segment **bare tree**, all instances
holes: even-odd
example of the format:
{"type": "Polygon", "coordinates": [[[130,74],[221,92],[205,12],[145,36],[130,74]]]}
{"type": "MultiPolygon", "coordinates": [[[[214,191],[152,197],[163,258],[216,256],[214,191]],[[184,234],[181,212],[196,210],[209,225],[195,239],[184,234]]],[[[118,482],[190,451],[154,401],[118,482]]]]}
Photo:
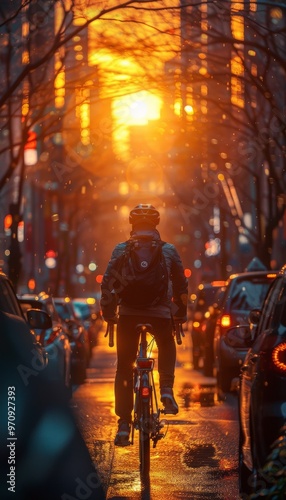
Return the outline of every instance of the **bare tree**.
{"type": "Polygon", "coordinates": [[[181,57],[176,59],[176,67],[181,69],[181,96],[184,106],[191,104],[194,112],[189,118],[185,115],[185,135],[182,142],[188,145],[185,155],[196,159],[196,167],[189,161],[189,176],[203,180],[204,185],[195,185],[192,196],[189,192],[189,203],[184,205],[185,211],[193,220],[201,214],[201,224],[210,218],[210,209],[216,204],[233,220],[233,231],[245,237],[263,262],[269,267],[272,254],[274,231],[278,229],[285,211],[285,120],[285,79],[286,7],[285,2],[239,2],[195,2],[181,1],[181,14],[182,48],[181,57]],[[186,141],[188,135],[202,137],[198,144],[192,144],[192,140],[186,141]],[[253,223],[248,225],[245,216],[249,212],[253,223]],[[217,198],[213,195],[217,185],[217,198]],[[210,183],[214,189],[208,191],[210,183]]]}
{"type": "Polygon", "coordinates": [[[94,186],[94,179],[107,175],[115,176],[119,168],[111,147],[112,122],[109,99],[139,90],[157,88],[161,85],[158,79],[159,69],[154,70],[160,54],[172,49],[171,36],[164,31],[168,22],[163,18],[171,19],[172,11],[163,5],[158,10],[156,2],[143,1],[112,2],[108,3],[67,1],[40,1],[28,0],[24,2],[20,1],[1,3],[2,22],[0,26],[2,43],[0,48],[3,71],[1,75],[0,116],[2,134],[0,148],[2,166],[0,182],[0,190],[9,191],[13,202],[10,207],[12,217],[9,265],[11,279],[16,283],[21,270],[21,254],[17,236],[18,224],[22,216],[22,200],[24,179],[28,174],[37,185],[52,185],[60,182],[59,194],[61,198],[72,191],[94,186]],[[126,68],[124,86],[122,86],[122,71],[115,66],[99,68],[91,61],[91,52],[108,50],[116,59],[116,54],[133,61],[130,69],[126,68]],[[27,165],[24,152],[35,146],[35,134],[40,155],[35,167],[27,165]],[[156,63],[145,65],[147,51],[156,63]],[[90,114],[89,123],[85,122],[84,110],[87,105],[90,114]],[[162,29],[157,28],[158,15],[162,29]],[[20,179],[15,189],[15,178],[20,179]],[[156,41],[160,37],[161,49],[156,41]]]}
{"type": "Polygon", "coordinates": [[[37,165],[28,169],[40,179],[53,178],[61,183],[61,193],[69,193],[72,185],[77,189],[104,182],[103,176],[117,176],[124,167],[114,156],[111,145],[113,126],[109,108],[111,99],[144,89],[160,94],[164,101],[164,111],[158,127],[158,152],[151,148],[148,154],[156,157],[165,167],[164,172],[176,195],[177,204],[191,227],[199,221],[207,239],[213,228],[207,224],[215,206],[231,220],[238,235],[244,235],[266,264],[271,259],[273,230],[278,227],[285,209],[285,86],[280,84],[285,78],[285,3],[257,2],[196,1],[191,0],[155,2],[147,1],[106,2],[50,1],[20,1],[2,3],[0,9],[2,21],[0,25],[1,37],[0,55],[2,63],[0,106],[1,135],[0,152],[2,165],[0,189],[8,190],[7,182],[18,174],[20,178],[18,197],[13,206],[15,213],[12,240],[16,240],[17,223],[21,215],[22,187],[27,170],[24,160],[24,150],[33,139],[30,132],[35,131],[43,153],[37,165]],[[80,106],[87,104],[90,108],[93,121],[89,136],[84,136],[78,113],[80,106]],[[116,56],[130,63],[124,67],[114,63],[116,56]],[[247,224],[245,215],[250,211],[252,216],[252,227],[247,224]],[[113,59],[109,65],[101,63],[111,54],[113,59]],[[89,176],[80,175],[82,166],[89,176]],[[190,114],[185,113],[186,106],[193,110],[190,114]],[[164,142],[173,146],[162,148],[164,142]],[[173,111],[178,103],[177,116],[173,111]],[[249,190],[249,179],[254,186],[249,190]]]}

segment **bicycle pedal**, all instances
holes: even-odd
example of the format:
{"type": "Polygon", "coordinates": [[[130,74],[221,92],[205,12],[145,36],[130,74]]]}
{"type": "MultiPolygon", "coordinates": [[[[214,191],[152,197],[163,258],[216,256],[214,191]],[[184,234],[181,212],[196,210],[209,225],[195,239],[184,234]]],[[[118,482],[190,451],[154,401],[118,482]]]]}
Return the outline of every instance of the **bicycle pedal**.
{"type": "Polygon", "coordinates": [[[167,407],[160,411],[165,415],[177,415],[178,411],[176,408],[168,407],[167,407]]]}

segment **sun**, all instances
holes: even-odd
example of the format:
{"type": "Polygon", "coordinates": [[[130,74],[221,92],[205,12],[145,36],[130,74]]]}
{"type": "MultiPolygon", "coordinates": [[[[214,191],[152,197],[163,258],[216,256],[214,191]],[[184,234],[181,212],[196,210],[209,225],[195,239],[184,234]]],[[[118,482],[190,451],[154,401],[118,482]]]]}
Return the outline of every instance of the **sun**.
{"type": "Polygon", "coordinates": [[[130,118],[130,122],[131,120],[134,124],[137,122],[139,123],[146,122],[148,115],[148,104],[147,100],[135,100],[135,101],[131,103],[129,108],[130,118]]]}
{"type": "Polygon", "coordinates": [[[151,120],[155,120],[160,118],[160,111],[162,103],[160,98],[150,92],[143,90],[132,94],[121,97],[114,101],[113,110],[114,117],[117,121],[125,124],[125,126],[140,125],[146,125],[151,120]]]}
{"type": "Polygon", "coordinates": [[[112,114],[114,122],[113,139],[115,152],[123,159],[129,160],[129,128],[133,126],[147,126],[150,121],[160,119],[160,115],[162,106],[162,99],[151,92],[143,90],[129,95],[124,96],[114,100],[112,106],[112,114]]]}

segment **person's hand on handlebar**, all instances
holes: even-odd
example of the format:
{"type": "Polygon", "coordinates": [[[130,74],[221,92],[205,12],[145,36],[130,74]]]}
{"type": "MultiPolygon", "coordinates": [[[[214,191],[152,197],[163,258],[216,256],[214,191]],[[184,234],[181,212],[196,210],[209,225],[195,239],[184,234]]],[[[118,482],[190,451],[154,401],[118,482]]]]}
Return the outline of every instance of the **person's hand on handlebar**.
{"type": "Polygon", "coordinates": [[[183,323],[187,322],[187,316],[180,317],[178,316],[173,316],[173,319],[175,323],[183,324],[183,323]]]}
{"type": "Polygon", "coordinates": [[[104,321],[108,323],[117,324],[118,322],[118,316],[115,312],[113,316],[109,316],[108,314],[108,316],[103,313],[103,317],[104,321]]]}

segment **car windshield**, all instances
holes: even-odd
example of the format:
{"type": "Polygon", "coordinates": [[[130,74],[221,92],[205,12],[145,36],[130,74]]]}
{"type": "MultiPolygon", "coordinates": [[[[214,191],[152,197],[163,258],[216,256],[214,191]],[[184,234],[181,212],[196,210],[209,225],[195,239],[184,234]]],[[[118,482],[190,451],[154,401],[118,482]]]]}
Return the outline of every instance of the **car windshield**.
{"type": "Polygon", "coordinates": [[[252,281],[248,280],[237,281],[234,285],[234,289],[232,290],[231,301],[231,310],[239,310],[250,311],[251,309],[260,308],[263,301],[265,297],[271,283],[270,279],[256,279],[252,281]]]}

